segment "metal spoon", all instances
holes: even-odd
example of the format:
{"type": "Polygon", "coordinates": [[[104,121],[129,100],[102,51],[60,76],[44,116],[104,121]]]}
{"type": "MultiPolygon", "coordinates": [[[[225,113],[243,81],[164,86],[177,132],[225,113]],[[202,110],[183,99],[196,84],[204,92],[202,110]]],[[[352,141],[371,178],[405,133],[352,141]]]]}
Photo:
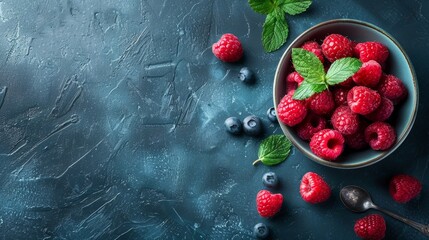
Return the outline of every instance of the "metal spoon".
{"type": "Polygon", "coordinates": [[[364,212],[372,208],[380,211],[413,227],[418,230],[426,236],[429,236],[429,226],[418,223],[398,215],[387,210],[381,208],[374,204],[368,192],[360,187],[350,185],[342,188],[340,192],[340,198],[344,205],[352,211],[355,212],[364,212]]]}

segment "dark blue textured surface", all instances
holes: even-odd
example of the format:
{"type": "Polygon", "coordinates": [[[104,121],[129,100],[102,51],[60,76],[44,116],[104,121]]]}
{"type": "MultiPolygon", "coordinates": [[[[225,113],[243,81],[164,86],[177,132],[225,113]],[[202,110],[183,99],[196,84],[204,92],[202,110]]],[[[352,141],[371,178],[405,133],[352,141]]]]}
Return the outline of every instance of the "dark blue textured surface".
{"type": "MultiPolygon", "coordinates": [[[[263,221],[269,226],[275,239],[354,239],[353,222],[364,215],[350,213],[340,203],[338,195],[340,187],[350,184],[361,185],[370,191],[376,203],[423,223],[429,223],[429,193],[428,166],[429,146],[428,81],[427,60],[429,45],[429,5],[427,1],[415,0],[406,1],[394,0],[371,1],[351,0],[315,1],[307,13],[287,18],[291,29],[288,43],[304,30],[322,21],[338,18],[353,18],[368,21],[386,30],[402,44],[414,64],[421,92],[420,106],[415,126],[402,146],[385,160],[367,168],[355,170],[330,169],[312,162],[295,150],[287,161],[276,167],[252,166],[261,138],[233,137],[225,132],[223,122],[229,116],[245,117],[254,113],[262,118],[265,126],[265,136],[281,132],[278,125],[270,123],[265,114],[272,105],[272,83],[276,65],[286,45],[279,51],[268,54],[263,52],[260,38],[264,17],[252,11],[245,0],[193,0],[185,1],[161,0],[94,1],[72,0],[47,1],[31,0],[0,1],[0,4],[0,104],[0,238],[5,239],[251,239],[254,224],[263,221]],[[270,220],[262,220],[256,212],[255,195],[263,187],[261,177],[268,169],[278,173],[282,185],[279,191],[286,197],[281,215],[270,220]],[[301,175],[312,170],[324,176],[333,189],[333,196],[327,203],[314,206],[306,203],[299,197],[298,188],[301,175]],[[390,177],[401,172],[413,175],[422,180],[424,187],[421,197],[405,205],[395,204],[388,194],[386,186],[390,177]],[[211,45],[225,32],[235,33],[242,41],[246,53],[243,61],[232,65],[219,62],[211,53],[211,45]],[[243,65],[253,69],[257,77],[256,85],[245,85],[236,76],[243,65]]],[[[423,239],[417,231],[387,217],[387,239],[423,239]]]]}

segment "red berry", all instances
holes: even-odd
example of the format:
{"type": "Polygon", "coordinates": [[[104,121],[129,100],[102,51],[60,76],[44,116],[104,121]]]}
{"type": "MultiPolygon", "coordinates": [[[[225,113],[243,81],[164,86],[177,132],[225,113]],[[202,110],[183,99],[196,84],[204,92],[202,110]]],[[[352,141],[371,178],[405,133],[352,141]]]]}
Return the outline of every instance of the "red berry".
{"type": "Polygon", "coordinates": [[[395,104],[397,104],[407,96],[407,90],[401,80],[393,75],[383,75],[380,80],[380,82],[377,89],[380,94],[381,95],[389,99],[395,104]]]}
{"type": "Polygon", "coordinates": [[[281,100],[277,108],[277,115],[280,120],[280,121],[289,126],[294,126],[302,122],[305,117],[307,113],[307,110],[305,106],[303,101],[294,99],[292,97],[294,92],[290,92],[290,94],[285,95],[281,100]]]}
{"type": "Polygon", "coordinates": [[[371,214],[357,220],[354,226],[354,230],[357,236],[363,239],[370,240],[380,240],[384,238],[385,237],[386,225],[384,218],[381,215],[377,214],[371,214]]]}
{"type": "Polygon", "coordinates": [[[379,121],[384,121],[388,119],[390,117],[394,110],[394,106],[392,102],[388,98],[382,97],[380,106],[377,109],[370,113],[364,116],[368,119],[374,122],[379,121]]]}
{"type": "Polygon", "coordinates": [[[265,190],[260,190],[262,191],[259,191],[256,197],[256,202],[257,210],[261,217],[263,217],[267,218],[272,217],[277,213],[279,212],[282,206],[283,201],[283,197],[281,193],[274,194],[269,191],[265,190]]]}
{"type": "Polygon", "coordinates": [[[324,129],[314,134],[310,141],[310,148],[314,154],[324,159],[329,161],[333,161],[343,152],[344,144],[344,139],[341,133],[336,130],[328,129],[324,129]]]}
{"type": "Polygon", "coordinates": [[[395,142],[396,140],[396,135],[395,131],[391,125],[387,123],[383,122],[375,122],[371,124],[365,129],[365,141],[369,144],[372,149],[377,150],[385,150],[389,149],[395,142]]]}
{"type": "Polygon", "coordinates": [[[325,118],[310,112],[311,113],[308,113],[305,119],[300,124],[296,126],[296,131],[299,137],[304,140],[310,140],[313,135],[317,132],[326,128],[326,122],[325,118]]]}
{"type": "Polygon", "coordinates": [[[347,105],[347,94],[349,90],[345,88],[335,88],[333,91],[333,95],[334,101],[336,106],[347,105]]]}
{"type": "Polygon", "coordinates": [[[407,175],[403,174],[401,174],[394,176],[390,181],[389,187],[389,191],[393,199],[397,202],[401,203],[405,203],[409,201],[419,195],[422,189],[422,185],[419,180],[412,176],[407,175]]]}
{"type": "Polygon", "coordinates": [[[359,117],[356,113],[352,112],[348,106],[339,106],[334,112],[331,117],[331,122],[334,129],[338,131],[342,134],[344,135],[348,135],[356,133],[359,128],[359,117]]]}
{"type": "Polygon", "coordinates": [[[377,62],[373,60],[369,60],[368,62],[364,62],[361,67],[352,77],[353,81],[358,85],[365,86],[371,88],[375,88],[377,85],[382,75],[382,69],[381,65],[377,62]]]}
{"type": "Polygon", "coordinates": [[[355,82],[354,82],[352,77],[349,77],[349,78],[342,82],[338,84],[339,86],[350,89],[351,88],[355,86],[356,85],[355,82]]]}
{"type": "Polygon", "coordinates": [[[243,52],[242,46],[238,38],[234,35],[230,33],[229,33],[222,35],[218,42],[214,43],[212,46],[212,51],[215,56],[219,59],[225,62],[235,62],[241,59],[243,52]]]}
{"type": "Polygon", "coordinates": [[[323,64],[324,62],[324,58],[321,47],[316,41],[308,41],[303,44],[301,48],[310,52],[314,53],[319,59],[323,64]]]}
{"type": "Polygon", "coordinates": [[[333,62],[338,59],[346,57],[349,57],[353,56],[353,45],[351,41],[346,37],[342,35],[338,34],[331,34],[326,37],[321,45],[322,51],[326,58],[331,62],[333,62]]]}
{"type": "Polygon", "coordinates": [[[297,72],[295,71],[289,74],[288,75],[286,79],[286,92],[288,93],[291,91],[296,90],[296,89],[304,80],[304,78],[297,72]]]}
{"type": "Polygon", "coordinates": [[[357,132],[353,134],[344,136],[346,145],[350,148],[353,149],[358,150],[366,148],[368,145],[369,144],[365,141],[364,128],[359,128],[357,132]]]}
{"type": "Polygon", "coordinates": [[[359,43],[354,47],[354,51],[355,53],[363,63],[372,60],[376,60],[379,64],[383,64],[388,57],[389,55],[389,51],[387,47],[386,47],[382,44],[378,42],[362,42],[364,43],[359,43]]]}
{"type": "Polygon", "coordinates": [[[322,177],[317,174],[313,172],[307,172],[302,178],[300,186],[300,194],[303,200],[312,204],[315,204],[320,203],[325,201],[329,198],[331,194],[331,190],[329,186],[324,180],[322,177]]]}
{"type": "Polygon", "coordinates": [[[373,111],[378,108],[381,102],[381,97],[376,91],[366,87],[362,86],[355,86],[348,92],[347,99],[348,104],[351,110],[356,113],[364,115],[367,114],[371,113],[373,111]]]}
{"type": "Polygon", "coordinates": [[[307,101],[308,107],[315,113],[321,115],[327,115],[332,112],[335,106],[335,103],[331,92],[327,90],[315,94],[310,97],[307,101]]]}

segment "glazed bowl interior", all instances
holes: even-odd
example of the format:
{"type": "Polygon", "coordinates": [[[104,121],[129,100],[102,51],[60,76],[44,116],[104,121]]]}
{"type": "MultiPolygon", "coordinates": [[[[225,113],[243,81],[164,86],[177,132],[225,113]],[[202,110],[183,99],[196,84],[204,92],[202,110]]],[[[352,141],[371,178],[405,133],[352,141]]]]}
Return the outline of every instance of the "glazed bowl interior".
{"type": "Polygon", "coordinates": [[[371,149],[356,151],[345,151],[335,162],[327,161],[313,154],[310,149],[308,143],[300,139],[292,128],[285,125],[279,121],[281,127],[283,132],[302,153],[312,160],[324,165],[336,168],[357,168],[367,166],[375,163],[386,157],[399,147],[406,137],[411,129],[416,117],[418,102],[418,86],[413,67],[407,55],[397,41],[387,33],[381,29],[371,24],[357,20],[345,19],[339,19],[321,23],[309,29],[296,38],[290,45],[284,53],[278,65],[274,80],[273,93],[274,106],[277,106],[282,98],[286,93],[286,75],[293,71],[291,64],[291,54],[292,48],[300,47],[305,42],[311,40],[315,40],[320,43],[327,35],[334,33],[341,34],[356,42],[377,41],[385,45],[389,50],[390,54],[384,66],[384,73],[393,74],[402,80],[408,91],[408,96],[406,100],[399,105],[395,106],[395,110],[389,121],[396,130],[397,138],[396,144],[386,151],[375,151],[371,149]]]}

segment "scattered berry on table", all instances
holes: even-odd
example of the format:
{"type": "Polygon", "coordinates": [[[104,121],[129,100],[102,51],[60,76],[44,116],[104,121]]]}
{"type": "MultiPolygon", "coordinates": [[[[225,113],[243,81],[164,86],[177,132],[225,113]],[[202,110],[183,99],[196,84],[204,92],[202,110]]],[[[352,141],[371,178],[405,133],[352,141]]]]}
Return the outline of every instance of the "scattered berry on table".
{"type": "Polygon", "coordinates": [[[314,154],[326,160],[331,161],[335,161],[339,155],[343,152],[344,146],[344,138],[341,133],[336,130],[330,129],[324,129],[314,134],[310,141],[310,148],[314,154]]]}
{"type": "Polygon", "coordinates": [[[285,95],[281,100],[277,108],[277,115],[279,120],[285,124],[289,126],[294,126],[302,122],[307,114],[307,109],[304,103],[304,101],[298,100],[292,98],[293,94],[293,91],[292,93],[285,95]]]}
{"type": "Polygon", "coordinates": [[[238,38],[234,35],[230,33],[225,33],[227,34],[222,35],[218,42],[214,43],[212,46],[212,51],[215,56],[222,61],[227,62],[235,62],[241,59],[242,55],[243,55],[243,51],[241,43],[238,38]]]}
{"type": "Polygon", "coordinates": [[[396,134],[394,129],[390,124],[383,122],[375,122],[371,124],[365,129],[365,140],[370,146],[373,150],[386,150],[390,148],[396,141],[396,134]]]}
{"type": "Polygon", "coordinates": [[[251,115],[244,118],[243,123],[244,132],[248,135],[253,136],[257,136],[261,134],[263,129],[262,128],[262,123],[259,117],[258,117],[254,115],[251,115]]]}
{"type": "Polygon", "coordinates": [[[322,52],[321,46],[315,41],[308,41],[303,44],[301,48],[313,53],[317,56],[322,63],[324,63],[324,56],[322,52]]]}
{"type": "Polygon", "coordinates": [[[371,113],[373,111],[378,108],[381,102],[381,98],[380,94],[376,91],[366,87],[362,86],[355,86],[348,92],[347,99],[348,104],[351,110],[356,113],[364,115],[367,114],[371,113]]]}
{"type": "Polygon", "coordinates": [[[263,184],[267,187],[271,188],[275,188],[278,184],[278,179],[277,175],[273,172],[268,172],[264,174],[262,178],[263,184]]]}
{"type": "Polygon", "coordinates": [[[350,110],[349,106],[341,106],[337,108],[336,108],[334,112],[331,117],[331,123],[334,129],[340,132],[341,134],[346,135],[350,135],[356,133],[359,128],[359,122],[360,124],[359,116],[355,113],[350,110]]]}
{"type": "Polygon", "coordinates": [[[321,44],[322,51],[325,57],[331,62],[333,62],[338,59],[346,57],[352,57],[353,55],[353,46],[352,41],[351,41],[346,37],[342,35],[338,34],[329,34],[323,41],[322,46],[321,44]]]}
{"type": "Polygon", "coordinates": [[[354,230],[355,232],[358,237],[364,239],[379,240],[383,239],[385,237],[386,225],[384,218],[381,215],[377,214],[371,214],[357,220],[354,226],[354,230]]]}
{"type": "Polygon", "coordinates": [[[307,101],[310,110],[311,110],[315,113],[321,115],[327,115],[333,111],[335,106],[335,103],[331,92],[327,90],[315,94],[310,97],[307,101]]]}
{"type": "Polygon", "coordinates": [[[263,223],[257,223],[254,227],[253,231],[254,237],[258,238],[259,239],[266,239],[269,235],[269,228],[263,223]]]}
{"type": "Polygon", "coordinates": [[[379,82],[380,79],[382,75],[382,68],[380,64],[376,61],[372,60],[367,61],[369,62],[364,62],[361,67],[352,77],[353,81],[358,85],[365,86],[371,88],[375,88],[379,82]]]}
{"type": "Polygon", "coordinates": [[[333,90],[333,96],[335,104],[337,107],[343,105],[347,105],[347,94],[349,90],[349,89],[344,88],[340,87],[338,87],[333,90]]]}
{"type": "Polygon", "coordinates": [[[422,185],[420,181],[414,177],[409,175],[401,174],[395,176],[390,180],[389,189],[390,194],[395,201],[401,203],[405,203],[409,201],[419,195],[422,189],[422,185]]]}
{"type": "Polygon", "coordinates": [[[296,131],[299,137],[304,140],[309,141],[315,133],[326,128],[327,123],[326,119],[321,116],[318,115],[311,112],[310,112],[302,122],[296,126],[296,131]]]}
{"type": "Polygon", "coordinates": [[[226,119],[224,123],[225,126],[227,131],[232,134],[236,135],[241,134],[243,127],[242,128],[242,123],[238,118],[234,117],[230,117],[226,119]]]}
{"type": "Polygon", "coordinates": [[[389,99],[395,104],[397,104],[407,96],[407,90],[404,85],[402,81],[400,79],[393,75],[383,75],[380,80],[380,82],[377,89],[380,94],[381,95],[389,99]]]}
{"type": "Polygon", "coordinates": [[[320,203],[325,201],[329,198],[331,194],[331,190],[329,186],[324,180],[323,178],[316,173],[312,172],[308,172],[302,177],[300,187],[300,194],[303,200],[310,203],[315,204],[320,203]]]}
{"type": "Polygon", "coordinates": [[[253,83],[255,79],[254,80],[254,76],[253,71],[246,67],[244,67],[240,69],[239,75],[239,79],[243,82],[249,84],[253,83]]]}
{"type": "Polygon", "coordinates": [[[256,202],[257,210],[260,216],[266,218],[272,217],[277,214],[280,210],[282,206],[283,202],[283,197],[281,193],[274,194],[267,190],[263,190],[259,191],[256,198],[256,202]]]}
{"type": "Polygon", "coordinates": [[[378,42],[364,42],[362,43],[358,43],[354,48],[354,52],[357,57],[363,62],[367,62],[371,60],[373,60],[377,61],[381,65],[385,62],[389,55],[389,51],[387,47],[382,44],[378,42]]]}
{"type": "Polygon", "coordinates": [[[268,119],[272,122],[277,122],[276,111],[274,107],[272,107],[267,110],[267,115],[268,119]]]}
{"type": "Polygon", "coordinates": [[[391,100],[387,99],[389,98],[382,97],[380,106],[377,109],[370,113],[364,116],[368,119],[374,122],[379,121],[384,121],[388,119],[390,117],[394,110],[394,106],[391,100]]]}

